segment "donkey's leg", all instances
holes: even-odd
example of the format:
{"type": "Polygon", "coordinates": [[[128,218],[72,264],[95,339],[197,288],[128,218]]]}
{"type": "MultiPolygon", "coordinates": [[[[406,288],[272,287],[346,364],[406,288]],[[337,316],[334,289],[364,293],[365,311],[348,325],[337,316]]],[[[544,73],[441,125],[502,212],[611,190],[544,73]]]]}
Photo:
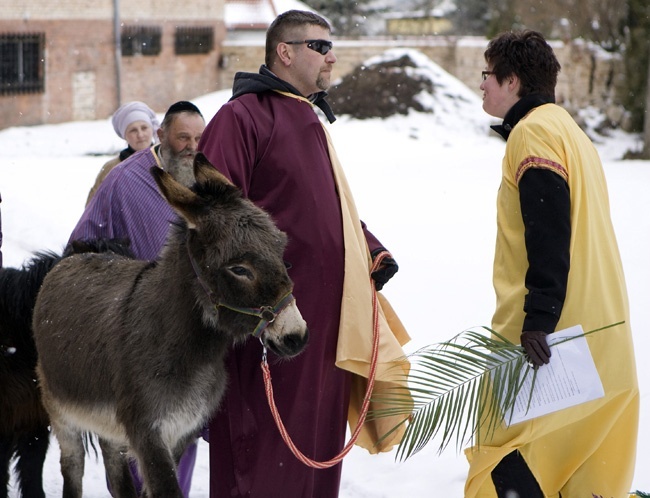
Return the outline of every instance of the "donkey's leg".
{"type": "Polygon", "coordinates": [[[82,483],[84,471],[84,462],[85,456],[82,433],[52,418],[52,430],[58,440],[61,452],[60,461],[63,480],[63,498],[82,498],[82,483]]]}
{"type": "Polygon", "coordinates": [[[119,446],[104,439],[100,438],[99,443],[101,448],[109,485],[113,497],[122,498],[137,498],[137,493],[131,475],[127,455],[127,448],[119,446]]]}
{"type": "Polygon", "coordinates": [[[177,480],[184,496],[186,497],[190,495],[192,481],[194,468],[196,462],[197,448],[197,435],[193,432],[179,441],[172,453],[177,469],[177,480]]]}
{"type": "Polygon", "coordinates": [[[137,457],[139,468],[143,478],[144,484],[143,496],[159,498],[184,498],[177,481],[175,464],[171,453],[158,433],[151,431],[142,431],[138,434],[131,433],[131,448],[137,457]]]}
{"type": "Polygon", "coordinates": [[[43,467],[49,445],[50,432],[46,426],[40,428],[32,433],[23,435],[19,438],[17,451],[18,457],[16,468],[19,476],[22,493],[22,498],[45,498],[43,487],[43,467]]]}
{"type": "Polygon", "coordinates": [[[172,450],[172,456],[177,467],[184,453],[191,444],[196,441],[198,437],[195,433],[191,432],[179,440],[176,445],[172,450]]]}

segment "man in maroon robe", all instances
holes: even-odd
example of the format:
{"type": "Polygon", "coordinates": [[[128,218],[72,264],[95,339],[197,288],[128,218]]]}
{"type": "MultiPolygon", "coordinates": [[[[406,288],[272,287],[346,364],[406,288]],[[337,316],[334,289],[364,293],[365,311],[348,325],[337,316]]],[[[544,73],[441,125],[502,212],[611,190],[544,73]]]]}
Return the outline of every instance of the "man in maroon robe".
{"type": "MultiPolygon", "coordinates": [[[[331,163],[326,134],[312,106],[318,106],[331,123],[335,119],[324,98],[336,58],[331,49],[330,26],[323,18],[308,12],[290,11],[279,15],[267,31],[266,60],[259,73],[238,73],[235,78],[232,98],[219,111],[206,128],[198,147],[214,166],[241,188],[245,196],[269,212],[279,228],[288,234],[289,244],[285,254],[298,306],[310,329],[310,341],[304,353],[288,362],[270,362],[276,404],[285,426],[297,447],[307,456],[318,461],[330,460],[340,452],[345,442],[351,374],[336,367],[335,363],[343,287],[345,255],[341,207],[331,163]]],[[[249,341],[231,352],[228,362],[229,386],[221,407],[209,426],[211,483],[211,497],[326,498],[338,496],[341,472],[340,464],[326,470],[314,470],[295,458],[282,440],[267,404],[260,365],[263,347],[256,341],[249,341]]],[[[390,257],[373,276],[379,289],[397,270],[397,265],[390,257]]],[[[383,247],[364,227],[368,247],[375,256],[383,247]]]]}

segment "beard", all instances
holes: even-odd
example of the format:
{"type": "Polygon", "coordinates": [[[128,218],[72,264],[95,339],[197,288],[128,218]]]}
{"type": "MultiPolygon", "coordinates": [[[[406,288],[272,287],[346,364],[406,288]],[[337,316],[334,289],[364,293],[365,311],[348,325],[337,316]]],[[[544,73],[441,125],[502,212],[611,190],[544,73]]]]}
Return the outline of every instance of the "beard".
{"type": "Polygon", "coordinates": [[[327,65],[329,66],[324,66],[317,76],[316,85],[322,92],[328,90],[331,85],[331,65],[327,65]]]}
{"type": "Polygon", "coordinates": [[[197,151],[192,151],[191,156],[187,155],[189,151],[185,150],[176,153],[168,144],[161,144],[162,159],[163,169],[171,175],[177,181],[187,187],[191,187],[195,183],[195,179],[193,169],[194,158],[197,151]]]}
{"type": "Polygon", "coordinates": [[[330,86],[330,80],[329,76],[325,77],[323,76],[319,76],[316,82],[316,86],[322,91],[327,91],[330,86]]]}

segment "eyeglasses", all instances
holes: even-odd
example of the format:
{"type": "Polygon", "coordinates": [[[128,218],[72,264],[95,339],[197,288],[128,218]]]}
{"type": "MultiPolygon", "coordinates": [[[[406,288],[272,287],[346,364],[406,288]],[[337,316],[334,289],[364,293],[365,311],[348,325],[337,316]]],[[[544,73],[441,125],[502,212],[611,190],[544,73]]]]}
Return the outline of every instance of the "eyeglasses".
{"type": "Polygon", "coordinates": [[[486,81],[490,74],[491,75],[496,73],[493,71],[481,71],[482,81],[486,81]]]}
{"type": "Polygon", "coordinates": [[[325,40],[321,39],[309,39],[311,40],[293,41],[287,41],[283,43],[290,44],[307,44],[308,48],[317,52],[321,54],[321,55],[325,55],[332,49],[333,45],[332,41],[325,40]]]}

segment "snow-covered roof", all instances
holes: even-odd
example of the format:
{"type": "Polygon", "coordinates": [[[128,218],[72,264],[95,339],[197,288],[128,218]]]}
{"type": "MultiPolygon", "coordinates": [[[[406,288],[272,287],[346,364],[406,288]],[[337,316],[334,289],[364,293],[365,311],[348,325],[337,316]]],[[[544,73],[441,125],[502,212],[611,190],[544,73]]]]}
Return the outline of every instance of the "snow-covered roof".
{"type": "Polygon", "coordinates": [[[293,9],[309,11],[314,11],[313,9],[298,0],[226,0],[225,7],[225,21],[226,27],[229,31],[236,30],[261,30],[265,31],[274,19],[280,14],[293,9]]]}

